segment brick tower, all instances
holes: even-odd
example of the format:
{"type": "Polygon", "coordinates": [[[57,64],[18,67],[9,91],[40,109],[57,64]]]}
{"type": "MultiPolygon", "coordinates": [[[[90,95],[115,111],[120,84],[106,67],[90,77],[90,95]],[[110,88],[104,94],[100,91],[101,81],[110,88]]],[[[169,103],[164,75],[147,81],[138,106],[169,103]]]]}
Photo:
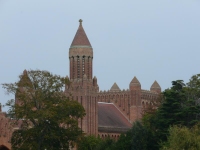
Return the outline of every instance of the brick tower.
{"type": "Polygon", "coordinates": [[[98,91],[97,78],[92,76],[93,68],[93,50],[91,45],[83,28],[82,24],[82,20],[80,19],[79,21],[80,23],[77,31],[75,36],[69,49],[70,73],[70,81],[71,83],[69,87],[66,86],[65,92],[69,95],[72,95],[72,99],[78,101],[84,107],[86,114],[86,116],[81,120],[79,120],[79,126],[86,134],[91,135],[97,135],[98,131],[97,106],[97,101],[96,96],[98,91]]]}

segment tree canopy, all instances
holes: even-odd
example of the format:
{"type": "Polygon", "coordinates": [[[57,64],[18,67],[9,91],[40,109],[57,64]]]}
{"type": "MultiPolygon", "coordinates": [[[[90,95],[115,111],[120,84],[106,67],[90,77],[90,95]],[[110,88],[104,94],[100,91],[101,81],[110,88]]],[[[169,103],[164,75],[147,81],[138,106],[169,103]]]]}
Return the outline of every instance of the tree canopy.
{"type": "Polygon", "coordinates": [[[200,120],[200,105],[199,101],[200,95],[199,96],[200,90],[200,74],[199,74],[192,76],[189,82],[185,84],[182,80],[180,80],[172,81],[172,87],[162,92],[162,100],[160,105],[156,111],[154,113],[150,114],[145,114],[143,118],[143,124],[151,130],[151,131],[154,135],[155,140],[156,138],[158,149],[160,143],[167,141],[167,138],[169,134],[169,129],[171,126],[178,125],[185,126],[189,128],[190,128],[197,124],[200,120]]]}
{"type": "Polygon", "coordinates": [[[164,150],[199,150],[200,148],[200,125],[198,124],[192,127],[193,128],[188,128],[184,126],[182,127],[174,126],[169,128],[169,134],[167,142],[163,143],[161,149],[164,150]]]}
{"type": "Polygon", "coordinates": [[[39,149],[68,149],[70,144],[71,146],[78,138],[82,133],[81,129],[78,126],[78,119],[84,117],[85,113],[84,108],[76,101],[71,100],[64,94],[63,90],[66,84],[70,84],[69,79],[55,75],[54,75],[47,71],[33,70],[27,71],[25,70],[22,75],[19,76],[20,80],[16,83],[2,84],[8,93],[9,94],[15,94],[15,100],[13,99],[8,101],[6,105],[10,107],[9,112],[10,116],[14,119],[14,122],[20,124],[20,128],[13,133],[11,142],[12,146],[12,149],[39,149]]]}

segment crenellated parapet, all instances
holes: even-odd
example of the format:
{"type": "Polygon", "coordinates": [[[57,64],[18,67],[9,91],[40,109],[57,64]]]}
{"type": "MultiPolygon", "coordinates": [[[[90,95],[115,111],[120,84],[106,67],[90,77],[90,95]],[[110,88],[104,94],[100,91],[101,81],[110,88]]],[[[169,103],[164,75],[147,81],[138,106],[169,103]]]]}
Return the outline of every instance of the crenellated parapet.
{"type": "Polygon", "coordinates": [[[130,104],[130,92],[127,88],[127,90],[113,90],[112,91],[113,87],[112,85],[111,90],[105,91],[101,91],[97,93],[97,98],[98,102],[101,102],[114,103],[117,108],[123,113],[125,117],[129,118],[130,110],[129,108],[130,104]]]}
{"type": "Polygon", "coordinates": [[[141,97],[142,103],[143,109],[144,109],[150,105],[151,105],[155,102],[159,95],[159,93],[146,90],[142,90],[141,94],[142,92],[141,97]]]}

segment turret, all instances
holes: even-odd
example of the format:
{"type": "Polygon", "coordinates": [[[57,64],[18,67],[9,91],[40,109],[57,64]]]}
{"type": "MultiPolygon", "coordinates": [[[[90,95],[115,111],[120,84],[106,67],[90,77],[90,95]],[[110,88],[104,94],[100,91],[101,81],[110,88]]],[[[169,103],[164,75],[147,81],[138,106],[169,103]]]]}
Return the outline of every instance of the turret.
{"type": "Polygon", "coordinates": [[[94,76],[93,81],[93,86],[97,86],[97,80],[96,76],[94,76]]]}
{"type": "Polygon", "coordinates": [[[21,87],[19,88],[24,87],[28,87],[32,85],[30,78],[29,79],[28,75],[26,68],[23,72],[23,73],[20,78],[20,81],[18,83],[18,87],[21,87]]]}
{"type": "Polygon", "coordinates": [[[130,83],[129,86],[130,90],[137,90],[135,89],[140,90],[141,90],[141,85],[137,78],[134,76],[134,77],[130,83]]]}
{"type": "Polygon", "coordinates": [[[20,77],[20,82],[19,80],[17,87],[18,85],[18,88],[15,95],[15,102],[16,104],[20,104],[20,99],[19,101],[20,94],[29,88],[32,88],[32,83],[28,75],[28,71],[27,73],[26,68],[23,72],[23,73],[20,77]]]}
{"type": "Polygon", "coordinates": [[[130,89],[130,121],[133,122],[136,120],[141,118],[141,113],[142,109],[141,102],[141,85],[137,78],[135,76],[130,83],[129,87],[130,89]]]}
{"type": "Polygon", "coordinates": [[[161,93],[161,88],[157,81],[155,80],[150,89],[150,91],[158,93],[161,93]]]}

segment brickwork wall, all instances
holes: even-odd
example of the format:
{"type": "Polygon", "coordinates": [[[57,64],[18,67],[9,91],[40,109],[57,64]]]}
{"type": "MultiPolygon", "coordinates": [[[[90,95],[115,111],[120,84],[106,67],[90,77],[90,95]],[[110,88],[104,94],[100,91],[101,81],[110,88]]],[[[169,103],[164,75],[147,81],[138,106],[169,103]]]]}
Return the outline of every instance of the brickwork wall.
{"type": "Polygon", "coordinates": [[[1,112],[0,113],[0,145],[3,145],[9,148],[10,149],[11,149],[11,145],[10,141],[11,143],[11,138],[13,130],[11,124],[11,120],[8,118],[7,118],[5,113],[1,112]]]}
{"type": "Polygon", "coordinates": [[[86,116],[82,119],[79,120],[79,126],[86,134],[91,135],[96,135],[97,137],[98,131],[98,120],[97,115],[98,117],[97,99],[96,94],[98,90],[98,87],[95,79],[91,80],[92,79],[87,79],[87,77],[83,79],[81,79],[71,80],[71,84],[70,87],[66,88],[65,91],[66,95],[68,95],[71,99],[76,100],[84,107],[86,114],[86,116]]]}
{"type": "Polygon", "coordinates": [[[114,103],[117,108],[122,112],[124,116],[133,122],[135,120],[141,118],[142,110],[143,109],[145,109],[146,105],[148,105],[159,96],[157,92],[139,89],[134,89],[130,90],[129,89],[116,92],[108,91],[101,91],[97,93],[97,101],[100,102],[114,103]]]}
{"type": "Polygon", "coordinates": [[[105,139],[109,137],[117,141],[119,139],[120,135],[120,133],[111,133],[103,132],[99,132],[98,135],[100,138],[105,139]]]}
{"type": "Polygon", "coordinates": [[[130,91],[128,90],[124,90],[120,92],[116,92],[104,91],[102,92],[101,90],[98,94],[97,92],[97,98],[98,102],[101,102],[114,103],[117,108],[123,113],[126,118],[129,118],[130,109],[129,105],[130,107],[130,91]]]}

